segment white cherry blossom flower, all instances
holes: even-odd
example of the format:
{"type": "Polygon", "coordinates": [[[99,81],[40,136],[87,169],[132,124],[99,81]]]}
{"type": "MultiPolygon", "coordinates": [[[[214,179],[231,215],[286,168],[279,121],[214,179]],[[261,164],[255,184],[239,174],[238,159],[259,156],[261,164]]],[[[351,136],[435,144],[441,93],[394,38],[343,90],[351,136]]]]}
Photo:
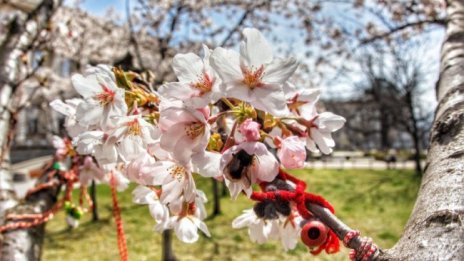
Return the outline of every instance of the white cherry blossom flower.
{"type": "Polygon", "coordinates": [[[165,84],[159,88],[159,93],[166,98],[182,100],[187,105],[196,108],[201,108],[206,106],[210,103],[216,102],[220,96],[220,92],[219,88],[220,84],[220,80],[216,73],[210,66],[209,61],[211,50],[204,45],[203,47],[204,55],[203,59],[193,53],[177,54],[173,59],[172,65],[174,72],[179,80],[179,82],[173,82],[165,84]]]}
{"type": "Polygon", "coordinates": [[[193,171],[205,177],[218,177],[222,175],[222,173],[220,170],[220,162],[222,155],[219,153],[207,151],[203,151],[192,155],[193,171]]]}
{"type": "Polygon", "coordinates": [[[278,238],[279,234],[279,225],[277,219],[270,219],[270,220],[259,218],[252,209],[243,210],[243,214],[233,220],[232,225],[233,228],[238,229],[246,227],[248,228],[248,233],[250,237],[251,241],[260,244],[266,243],[269,239],[273,239],[278,238]]]}
{"type": "Polygon", "coordinates": [[[114,164],[118,161],[118,156],[116,147],[116,143],[111,143],[108,139],[108,134],[102,131],[88,131],[81,134],[73,139],[73,143],[76,147],[77,152],[82,155],[93,155],[96,159],[99,165],[103,167],[108,164],[114,164]]]}
{"type": "Polygon", "coordinates": [[[105,175],[104,171],[95,164],[94,160],[90,156],[86,156],[83,163],[80,167],[79,172],[79,181],[81,185],[85,186],[89,185],[92,180],[98,181],[102,181],[104,179],[105,175]]]}
{"type": "Polygon", "coordinates": [[[56,99],[50,102],[50,106],[56,111],[66,116],[65,123],[65,127],[67,132],[70,137],[74,137],[87,130],[87,126],[83,126],[78,123],[76,119],[76,110],[78,106],[83,100],[81,99],[69,99],[64,102],[59,99],[56,99]]]}
{"type": "Polygon", "coordinates": [[[188,202],[193,202],[195,198],[195,192],[196,190],[194,181],[189,167],[184,166],[172,161],[159,161],[151,165],[151,172],[154,173],[153,185],[158,185],[162,186],[162,192],[160,197],[160,201],[164,204],[173,204],[177,203],[182,200],[181,196],[183,196],[183,201],[188,202]]]}
{"type": "Polygon", "coordinates": [[[145,152],[141,154],[126,165],[126,170],[125,174],[128,179],[139,184],[144,185],[153,185],[153,177],[157,174],[152,172],[152,168],[156,162],[155,158],[145,151],[145,152]]]}
{"type": "Polygon", "coordinates": [[[84,98],[84,102],[80,103],[76,112],[76,118],[79,123],[84,126],[94,125],[98,125],[103,129],[107,129],[113,126],[112,118],[115,116],[123,116],[127,114],[127,106],[124,99],[124,89],[118,88],[115,82],[114,77],[107,67],[101,66],[97,67],[89,67],[84,75],[79,74],[73,75],[72,80],[73,88],[84,98]]]}
{"type": "Polygon", "coordinates": [[[211,236],[207,227],[203,220],[206,216],[206,210],[203,204],[206,202],[206,198],[203,192],[197,190],[197,194],[194,202],[188,203],[184,203],[180,212],[170,218],[169,223],[167,227],[174,229],[176,235],[182,242],[189,243],[194,243],[199,239],[198,230],[199,228],[206,236],[210,237],[211,236]]]}
{"type": "Polygon", "coordinates": [[[172,106],[162,109],[160,115],[159,126],[162,132],[160,142],[161,148],[171,153],[176,160],[183,164],[187,164],[190,160],[193,153],[202,152],[206,147],[208,143],[210,135],[210,128],[208,123],[207,123],[205,115],[200,111],[183,106],[172,104],[172,106]]]}
{"type": "Polygon", "coordinates": [[[71,141],[67,138],[62,138],[58,136],[54,135],[52,138],[52,142],[53,146],[56,150],[56,151],[55,155],[59,158],[62,158],[66,156],[72,156],[75,154],[71,141]]]}
{"type": "Polygon", "coordinates": [[[272,49],[262,34],[256,29],[246,27],[243,31],[244,40],[240,44],[240,54],[235,51],[222,48],[216,48],[211,55],[211,65],[221,77],[227,95],[250,103],[256,108],[270,113],[277,116],[284,116],[289,113],[286,104],[285,95],[283,89],[283,85],[295,71],[298,65],[295,59],[280,59],[273,56],[272,49]]]}
{"type": "Polygon", "coordinates": [[[282,220],[283,219],[279,220],[279,238],[282,245],[285,251],[291,250],[296,247],[299,239],[301,230],[300,223],[303,219],[297,214],[295,213],[282,220]]]}
{"type": "Polygon", "coordinates": [[[288,93],[287,98],[287,106],[289,110],[293,113],[298,116],[303,116],[306,118],[313,117],[315,112],[315,107],[320,95],[320,89],[314,88],[309,89],[296,90],[293,92],[288,93]]]}
{"type": "Polygon", "coordinates": [[[318,114],[309,121],[304,122],[308,136],[306,141],[306,146],[310,151],[317,152],[318,148],[322,153],[327,154],[332,153],[335,143],[331,135],[331,133],[336,131],[343,127],[346,120],[342,116],[336,115],[330,112],[322,112],[324,113],[318,114]]]}
{"type": "Polygon", "coordinates": [[[103,169],[106,171],[105,179],[104,181],[109,184],[111,184],[111,180],[112,176],[114,177],[116,185],[116,189],[119,191],[124,191],[128,187],[130,182],[124,175],[124,164],[120,163],[115,163],[113,164],[108,164],[104,165],[103,169]]]}
{"type": "Polygon", "coordinates": [[[270,182],[275,178],[279,170],[279,164],[273,155],[268,150],[264,144],[259,142],[244,142],[228,149],[223,153],[220,164],[220,168],[224,174],[226,180],[226,184],[231,192],[231,196],[235,199],[242,190],[245,191],[248,196],[250,196],[252,191],[251,185],[259,181],[263,181],[270,182]]]}
{"type": "Polygon", "coordinates": [[[169,219],[169,210],[166,205],[161,203],[159,198],[161,191],[152,187],[148,187],[140,185],[132,192],[133,202],[137,204],[145,204],[149,206],[149,211],[151,215],[155,220],[160,227],[165,228],[169,219]]]}
{"type": "Polygon", "coordinates": [[[136,115],[125,116],[118,119],[117,124],[118,127],[112,131],[109,137],[110,142],[117,143],[117,148],[119,155],[123,161],[127,163],[132,160],[138,158],[142,153],[146,152],[148,145],[155,143],[159,136],[159,129],[152,124],[150,124],[143,119],[141,113],[136,115]]]}

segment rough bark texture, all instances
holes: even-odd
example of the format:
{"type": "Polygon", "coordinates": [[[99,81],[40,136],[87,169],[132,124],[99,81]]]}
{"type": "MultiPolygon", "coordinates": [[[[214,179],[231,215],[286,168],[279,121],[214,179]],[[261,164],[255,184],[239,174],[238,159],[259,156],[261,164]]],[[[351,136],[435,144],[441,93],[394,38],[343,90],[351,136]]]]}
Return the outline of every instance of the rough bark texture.
{"type": "MultiPolygon", "coordinates": [[[[0,243],[1,248],[0,255],[0,260],[5,261],[27,261],[40,260],[41,258],[42,248],[45,230],[45,223],[26,229],[11,230],[3,234],[0,243]]],[[[42,213],[50,209],[57,200],[57,196],[60,191],[60,186],[55,186],[41,191],[28,198],[25,202],[8,211],[8,213],[23,214],[42,213]]],[[[44,175],[41,181],[46,182],[47,175],[44,175]]],[[[16,221],[9,221],[14,223],[16,221]]]]}
{"type": "MultiPolygon", "coordinates": [[[[20,80],[20,57],[25,53],[29,52],[38,36],[47,25],[53,12],[57,5],[55,0],[39,0],[34,3],[40,3],[35,10],[28,13],[18,10],[10,13],[7,34],[0,43],[0,153],[1,157],[0,168],[0,224],[4,223],[4,212],[19,204],[13,191],[11,174],[9,170],[9,149],[14,129],[14,114],[11,112],[10,103],[17,84],[20,80]]],[[[39,260],[44,231],[44,225],[29,229],[12,231],[3,235],[1,239],[0,260],[39,260]]],[[[34,213],[41,212],[51,207],[54,202],[57,191],[53,190],[48,190],[38,194],[33,198],[29,199],[23,204],[17,206],[14,210],[15,213],[34,213]]]]}
{"type": "Polygon", "coordinates": [[[440,79],[437,85],[437,96],[439,103],[436,113],[430,139],[430,148],[428,153],[427,162],[418,197],[411,216],[405,228],[404,234],[396,245],[391,249],[387,250],[380,256],[379,260],[464,260],[464,105],[464,0],[454,1],[449,0],[447,3],[448,21],[445,40],[442,46],[440,79]]]}

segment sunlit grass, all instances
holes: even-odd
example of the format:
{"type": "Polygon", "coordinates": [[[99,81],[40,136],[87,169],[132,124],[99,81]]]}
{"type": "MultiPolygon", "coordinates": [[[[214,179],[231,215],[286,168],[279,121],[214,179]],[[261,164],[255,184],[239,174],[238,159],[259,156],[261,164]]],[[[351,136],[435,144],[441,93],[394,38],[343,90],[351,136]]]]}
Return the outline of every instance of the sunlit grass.
{"type": "MultiPolygon", "coordinates": [[[[294,171],[301,178],[307,181],[309,191],[323,195],[335,206],[337,216],[350,226],[371,237],[383,248],[391,248],[399,237],[413,206],[419,184],[412,171],[386,170],[308,170],[294,171]]],[[[206,221],[213,238],[202,237],[196,244],[184,244],[174,238],[174,249],[177,257],[181,260],[330,260],[347,260],[347,249],[343,250],[341,254],[331,255],[322,254],[313,258],[301,243],[294,251],[284,252],[279,243],[274,242],[262,245],[253,244],[249,240],[246,229],[238,230],[231,229],[231,221],[245,209],[252,207],[252,202],[242,196],[237,201],[233,201],[227,196],[222,198],[221,203],[223,214],[206,221]]],[[[111,212],[111,195],[108,187],[103,185],[98,187],[98,199],[101,221],[94,223],[90,221],[90,213],[85,216],[80,227],[72,231],[67,230],[63,212],[58,215],[47,226],[43,260],[118,260],[118,253],[114,223],[111,212]]],[[[146,207],[134,205],[131,201],[131,189],[119,195],[129,252],[130,260],[161,260],[161,235],[151,231],[155,222],[150,216],[146,207]]],[[[198,179],[198,186],[211,196],[211,180],[198,179]]],[[[211,197],[207,205],[209,212],[212,210],[211,197]]]]}

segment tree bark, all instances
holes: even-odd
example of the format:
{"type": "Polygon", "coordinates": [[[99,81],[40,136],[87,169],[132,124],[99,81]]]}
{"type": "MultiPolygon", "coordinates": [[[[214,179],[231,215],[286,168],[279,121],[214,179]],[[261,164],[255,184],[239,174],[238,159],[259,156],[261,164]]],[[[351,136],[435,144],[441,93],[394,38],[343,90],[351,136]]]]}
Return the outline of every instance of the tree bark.
{"type": "MultiPolygon", "coordinates": [[[[19,10],[10,12],[6,36],[0,42],[0,160],[0,224],[4,224],[4,215],[6,211],[14,207],[14,213],[35,213],[43,211],[51,207],[56,200],[56,195],[57,191],[46,191],[38,193],[35,197],[27,200],[24,204],[17,206],[19,202],[13,190],[12,176],[10,172],[9,155],[9,151],[13,136],[14,130],[14,115],[11,110],[10,105],[17,84],[20,80],[20,67],[21,55],[25,54],[30,51],[38,36],[48,25],[50,19],[57,5],[54,0],[37,0],[38,6],[28,14],[19,10]]],[[[44,224],[30,229],[16,230],[4,234],[1,239],[0,260],[39,260],[43,238],[44,224]]]]}
{"type": "Polygon", "coordinates": [[[47,26],[53,12],[56,7],[54,0],[37,1],[37,8],[28,13],[19,10],[11,11],[7,17],[9,18],[7,25],[8,30],[0,45],[0,218],[2,217],[5,210],[17,205],[17,200],[13,191],[12,180],[11,174],[9,170],[9,148],[13,138],[11,134],[14,130],[14,116],[11,110],[10,105],[17,83],[20,79],[20,67],[21,55],[26,54],[32,46],[43,29],[47,26]]]}
{"type": "Polygon", "coordinates": [[[90,194],[93,205],[92,208],[92,221],[97,222],[95,221],[99,221],[98,207],[96,194],[96,184],[94,180],[92,180],[90,188],[90,194]]]}
{"type": "MultiPolygon", "coordinates": [[[[23,229],[11,230],[2,234],[2,237],[0,243],[0,260],[5,261],[32,261],[41,259],[42,248],[45,231],[45,223],[42,224],[23,229]]],[[[60,191],[60,186],[54,186],[40,191],[27,198],[25,202],[8,211],[8,213],[21,214],[35,214],[42,213],[52,208],[52,206],[56,203],[58,195],[60,191]]],[[[48,180],[47,173],[40,178],[39,182],[47,182],[48,180]]],[[[10,222],[14,223],[17,221],[12,221],[10,222]]]]}
{"type": "Polygon", "coordinates": [[[464,260],[464,120],[464,0],[447,0],[447,11],[448,19],[445,40],[442,47],[440,76],[437,86],[438,105],[431,133],[430,144],[425,171],[417,200],[403,235],[394,247],[382,253],[379,260],[464,260]]]}
{"type": "Polygon", "coordinates": [[[212,217],[214,217],[221,214],[220,200],[221,198],[219,186],[219,182],[216,179],[212,178],[212,182],[213,198],[213,210],[212,217]]]}
{"type": "Polygon", "coordinates": [[[165,261],[175,261],[177,260],[174,254],[174,252],[172,246],[172,230],[164,230],[162,234],[162,260],[165,261]]]}

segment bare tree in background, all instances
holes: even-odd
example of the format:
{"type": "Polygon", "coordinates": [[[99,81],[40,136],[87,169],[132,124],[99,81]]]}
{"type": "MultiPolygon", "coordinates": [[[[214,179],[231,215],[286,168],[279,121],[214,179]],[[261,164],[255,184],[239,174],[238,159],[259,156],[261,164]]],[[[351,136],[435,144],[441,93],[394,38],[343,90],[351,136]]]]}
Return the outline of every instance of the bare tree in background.
{"type": "Polygon", "coordinates": [[[378,112],[377,120],[380,124],[377,130],[380,134],[380,141],[381,147],[385,150],[392,148],[394,141],[391,137],[390,130],[395,130],[403,131],[409,134],[411,139],[414,153],[415,170],[418,175],[422,175],[421,156],[422,142],[425,131],[430,128],[430,114],[433,109],[429,106],[424,108],[422,93],[426,90],[430,64],[419,60],[417,57],[418,50],[423,50],[426,48],[420,46],[421,43],[413,42],[409,42],[400,47],[393,49],[389,48],[386,52],[375,47],[375,53],[368,52],[364,52],[360,55],[362,71],[365,79],[360,84],[359,88],[363,90],[364,99],[366,103],[373,104],[378,112]],[[423,112],[428,109],[428,113],[423,112]]]}

